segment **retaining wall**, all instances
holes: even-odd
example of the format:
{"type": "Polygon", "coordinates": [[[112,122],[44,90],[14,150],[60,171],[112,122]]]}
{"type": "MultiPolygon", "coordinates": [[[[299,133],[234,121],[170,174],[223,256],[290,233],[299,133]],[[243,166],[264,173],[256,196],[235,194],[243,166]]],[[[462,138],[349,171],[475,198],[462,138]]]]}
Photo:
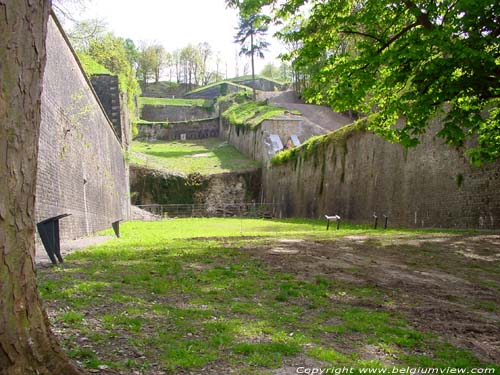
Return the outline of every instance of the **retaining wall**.
{"type": "Polygon", "coordinates": [[[130,173],[132,201],[134,205],[163,204],[206,204],[214,206],[225,204],[239,203],[257,201],[259,197],[261,181],[261,170],[257,169],[241,172],[224,173],[206,176],[195,174],[187,176],[169,173],[132,165],[130,173]]]}
{"type": "MultiPolygon", "coordinates": [[[[282,165],[272,166],[263,171],[263,181],[265,201],[281,204],[281,216],[321,217],[325,214],[338,214],[345,220],[356,222],[372,222],[372,216],[375,212],[381,219],[384,214],[389,216],[389,225],[409,227],[482,228],[500,228],[500,161],[480,168],[470,165],[461,151],[444,145],[442,140],[433,136],[431,132],[423,137],[421,145],[407,151],[397,144],[392,144],[369,132],[351,127],[339,130],[329,142],[298,150],[294,156],[282,165]]],[[[432,123],[434,133],[438,124],[432,123]]]]}
{"type": "Polygon", "coordinates": [[[36,222],[61,214],[68,213],[72,215],[60,221],[61,238],[66,239],[80,237],[110,227],[112,221],[129,218],[129,193],[128,168],[125,161],[124,151],[111,124],[83,72],[58,23],[51,18],[48,24],[47,47],[47,61],[43,83],[41,103],[42,117],[39,144],[39,155],[37,177],[36,208],[36,222]]]}
{"type": "Polygon", "coordinates": [[[217,117],[212,119],[198,120],[175,123],[142,124],[138,124],[138,134],[136,137],[137,140],[151,141],[162,140],[180,140],[184,134],[186,139],[202,139],[219,136],[219,121],[217,117]]]}
{"type": "Polygon", "coordinates": [[[141,119],[155,122],[159,121],[172,122],[187,121],[192,120],[205,119],[214,117],[214,111],[213,109],[196,106],[177,106],[167,105],[163,106],[143,105],[141,113],[141,119]]]}

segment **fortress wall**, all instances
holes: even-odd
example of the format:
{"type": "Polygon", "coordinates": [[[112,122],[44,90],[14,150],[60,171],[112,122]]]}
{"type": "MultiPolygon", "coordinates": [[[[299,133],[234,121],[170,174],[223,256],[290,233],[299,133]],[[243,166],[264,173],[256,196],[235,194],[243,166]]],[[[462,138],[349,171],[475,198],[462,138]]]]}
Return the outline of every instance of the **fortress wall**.
{"type": "Polygon", "coordinates": [[[424,136],[420,145],[407,151],[400,145],[392,144],[369,132],[351,126],[351,130],[343,130],[329,141],[308,148],[303,147],[289,160],[280,165],[274,165],[263,171],[263,183],[265,202],[281,203],[281,216],[321,217],[325,214],[338,214],[345,220],[356,222],[373,222],[372,214],[377,213],[382,223],[384,214],[389,215],[389,226],[465,228],[500,228],[500,161],[480,168],[471,166],[462,153],[443,144],[442,140],[430,134],[424,136]]]}
{"type": "Polygon", "coordinates": [[[216,174],[205,176],[194,174],[188,176],[160,171],[143,167],[131,165],[131,192],[133,203],[137,205],[162,204],[206,204],[210,207],[216,207],[235,203],[256,202],[259,197],[261,182],[261,170],[257,168],[246,171],[216,174]]]}
{"type": "Polygon", "coordinates": [[[212,109],[195,106],[178,106],[166,105],[162,106],[144,105],[142,109],[141,119],[148,121],[158,122],[157,121],[173,122],[204,119],[214,117],[214,112],[212,109]]]}
{"type": "Polygon", "coordinates": [[[219,122],[218,118],[188,121],[178,123],[152,124],[138,124],[138,128],[139,132],[135,139],[138,140],[150,141],[163,140],[180,140],[183,134],[186,136],[186,139],[202,139],[219,136],[219,122]]]}
{"type": "Polygon", "coordinates": [[[273,134],[279,137],[284,146],[292,135],[297,135],[300,141],[302,142],[315,135],[324,134],[324,130],[307,122],[302,116],[291,116],[289,117],[267,119],[257,126],[253,128],[231,124],[228,121],[221,118],[220,123],[220,136],[248,157],[263,163],[268,162],[272,157],[274,153],[271,146],[267,144],[269,135],[273,134]]]}
{"type": "Polygon", "coordinates": [[[243,154],[248,157],[261,162],[265,161],[264,139],[265,135],[261,125],[254,128],[233,125],[221,117],[220,120],[220,137],[222,138],[237,149],[243,154]]]}
{"type": "Polygon", "coordinates": [[[66,239],[79,237],[110,227],[112,222],[121,219],[128,219],[130,209],[128,172],[124,152],[111,123],[106,116],[59,26],[55,20],[51,18],[48,24],[47,47],[47,61],[43,84],[42,103],[42,118],[39,145],[36,203],[36,222],[61,214],[68,213],[72,215],[61,220],[60,226],[61,237],[66,239]]]}

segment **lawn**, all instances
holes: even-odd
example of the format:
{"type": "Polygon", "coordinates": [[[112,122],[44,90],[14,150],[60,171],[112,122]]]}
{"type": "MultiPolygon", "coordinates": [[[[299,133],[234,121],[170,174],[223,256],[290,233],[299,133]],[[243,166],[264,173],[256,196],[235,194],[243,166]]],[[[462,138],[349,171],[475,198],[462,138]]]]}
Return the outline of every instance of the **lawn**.
{"type": "MultiPolygon", "coordinates": [[[[492,298],[488,291],[499,292],[498,264],[471,258],[465,262],[457,255],[452,261],[447,242],[459,244],[466,238],[477,243],[483,257],[490,256],[484,241],[495,240],[495,236],[461,232],[379,231],[343,223],[341,229],[326,232],[323,221],[303,220],[214,219],[178,219],[152,223],[134,222],[122,224],[122,237],[68,256],[63,266],[42,269],[38,272],[40,292],[46,303],[51,321],[68,354],[86,368],[112,370],[119,374],[293,374],[299,366],[325,368],[348,366],[359,370],[363,368],[450,367],[468,368],[489,365],[495,360],[467,348],[473,341],[472,324],[469,329],[470,342],[462,345],[447,329],[454,326],[456,318],[449,314],[425,324],[425,316],[413,315],[412,304],[431,298],[435,312],[441,306],[434,294],[441,286],[425,287],[415,277],[413,289],[401,282],[391,285],[391,276],[419,275],[422,262],[428,275],[419,277],[425,281],[436,271],[458,275],[452,286],[459,286],[458,277],[467,278],[467,288],[477,289],[478,293],[465,289],[453,299],[453,312],[465,303],[468,309],[458,317],[468,324],[468,314],[476,311],[498,317],[498,298],[492,298]],[[489,286],[478,286],[488,280],[489,286]]],[[[486,349],[489,342],[478,316],[475,325],[483,335],[481,345],[486,349]]]]}
{"type": "Polygon", "coordinates": [[[209,139],[182,141],[169,141],[149,143],[136,141],[132,143],[130,160],[132,164],[140,165],[156,169],[188,175],[192,173],[198,173],[205,175],[235,171],[242,171],[252,169],[257,167],[258,163],[247,158],[232,146],[216,138],[209,139]]]}

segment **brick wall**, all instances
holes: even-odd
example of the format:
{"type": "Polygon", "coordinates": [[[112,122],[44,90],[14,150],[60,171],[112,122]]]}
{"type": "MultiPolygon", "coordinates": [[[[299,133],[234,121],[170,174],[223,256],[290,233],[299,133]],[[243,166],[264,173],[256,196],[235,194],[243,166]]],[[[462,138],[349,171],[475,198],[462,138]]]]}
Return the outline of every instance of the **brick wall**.
{"type": "Polygon", "coordinates": [[[219,121],[217,117],[213,119],[209,119],[192,121],[188,121],[176,123],[154,124],[138,124],[138,128],[139,132],[135,139],[148,141],[165,140],[177,140],[181,139],[182,134],[186,134],[186,139],[202,139],[219,136],[219,121]]]}
{"type": "Polygon", "coordinates": [[[129,218],[129,209],[128,168],[125,162],[123,149],[112,125],[104,113],[96,96],[55,20],[50,18],[48,26],[47,45],[47,61],[43,83],[42,104],[42,118],[39,145],[36,203],[36,222],[50,217],[69,212],[71,216],[61,220],[61,237],[66,239],[80,237],[111,226],[112,221],[129,218]]]}
{"type": "Polygon", "coordinates": [[[158,122],[156,121],[174,122],[213,118],[215,114],[213,109],[196,106],[177,106],[167,105],[161,106],[147,105],[143,105],[140,118],[147,121],[158,122]]]}
{"type": "MultiPolygon", "coordinates": [[[[406,152],[400,145],[388,143],[380,137],[368,132],[359,131],[347,132],[343,139],[300,152],[298,157],[278,166],[273,166],[263,171],[264,196],[267,202],[280,203],[282,216],[321,217],[325,214],[339,214],[343,219],[358,222],[371,222],[373,213],[379,216],[389,215],[389,226],[419,227],[500,228],[500,161],[480,168],[471,166],[462,153],[443,144],[442,140],[433,136],[432,132],[423,137],[422,144],[406,152]]],[[[438,124],[433,123],[434,134],[438,124]]]]}

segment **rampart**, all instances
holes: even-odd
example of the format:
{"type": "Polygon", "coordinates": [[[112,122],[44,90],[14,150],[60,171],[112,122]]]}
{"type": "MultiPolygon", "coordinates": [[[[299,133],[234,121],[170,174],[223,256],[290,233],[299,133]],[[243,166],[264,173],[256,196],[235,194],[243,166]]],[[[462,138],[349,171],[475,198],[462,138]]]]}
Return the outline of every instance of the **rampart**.
{"type": "Polygon", "coordinates": [[[57,21],[51,17],[48,24],[47,47],[47,61],[43,83],[42,104],[42,118],[39,145],[36,203],[36,222],[61,214],[68,213],[72,215],[60,221],[61,238],[77,238],[110,227],[113,221],[128,218],[130,205],[128,173],[128,167],[125,161],[125,152],[110,121],[105,113],[57,21]]]}
{"type": "MultiPolygon", "coordinates": [[[[263,181],[265,201],[281,204],[281,216],[321,217],[325,214],[338,214],[345,220],[356,222],[373,222],[373,213],[379,217],[380,223],[387,214],[390,226],[419,227],[474,228],[500,228],[500,162],[478,168],[470,165],[463,152],[446,146],[440,138],[436,138],[431,132],[424,136],[420,145],[413,149],[407,150],[367,131],[359,124],[346,127],[323,137],[319,137],[288,154],[263,171],[263,181]]],[[[431,130],[438,126],[433,122],[431,130]]]]}
{"type": "Polygon", "coordinates": [[[173,122],[187,121],[215,117],[214,109],[197,106],[186,106],[164,105],[160,106],[150,105],[143,105],[141,112],[141,119],[148,121],[156,122],[160,121],[173,122]]]}
{"type": "Polygon", "coordinates": [[[202,139],[219,136],[219,122],[218,118],[210,118],[202,120],[185,121],[174,123],[152,123],[138,124],[139,133],[135,139],[147,141],[168,140],[193,139],[202,139]]]}

